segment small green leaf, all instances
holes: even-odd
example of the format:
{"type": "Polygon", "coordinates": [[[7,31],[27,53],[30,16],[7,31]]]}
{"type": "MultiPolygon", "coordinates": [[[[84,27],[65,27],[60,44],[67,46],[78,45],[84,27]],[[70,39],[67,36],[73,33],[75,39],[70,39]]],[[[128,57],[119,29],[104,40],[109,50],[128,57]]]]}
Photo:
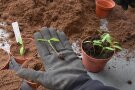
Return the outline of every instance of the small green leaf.
{"type": "Polygon", "coordinates": [[[110,47],[104,47],[104,49],[112,51],[116,50],[115,49],[110,47]]]}
{"type": "Polygon", "coordinates": [[[51,38],[50,41],[52,41],[59,42],[60,40],[56,38],[51,38]]]}
{"type": "Polygon", "coordinates": [[[37,39],[37,41],[48,41],[45,39],[37,39]]]}
{"type": "Polygon", "coordinates": [[[102,45],[97,43],[93,43],[94,46],[98,46],[103,47],[102,45]]]}
{"type": "Polygon", "coordinates": [[[115,44],[119,44],[119,42],[112,42],[115,44]]]}
{"type": "Polygon", "coordinates": [[[93,40],[93,43],[101,44],[102,43],[101,40],[93,40]]]}
{"type": "Polygon", "coordinates": [[[23,45],[23,42],[21,37],[18,38],[18,43],[21,45],[23,45]]]}
{"type": "Polygon", "coordinates": [[[117,45],[118,46],[114,45],[116,46],[112,46],[117,49],[122,50],[122,48],[121,47],[117,45]]]}
{"type": "Polygon", "coordinates": [[[20,49],[20,55],[24,55],[25,51],[23,45],[20,49]]]}
{"type": "Polygon", "coordinates": [[[120,43],[118,42],[113,42],[113,45],[120,46],[120,43]]]}
{"type": "Polygon", "coordinates": [[[91,43],[91,41],[84,41],[86,42],[82,42],[85,43],[91,43]]]}
{"type": "Polygon", "coordinates": [[[102,42],[108,41],[107,42],[111,43],[111,38],[110,34],[106,33],[105,33],[100,37],[102,38],[102,42]]]}
{"type": "Polygon", "coordinates": [[[105,40],[111,44],[112,42],[111,38],[112,37],[108,38],[105,40]]]}

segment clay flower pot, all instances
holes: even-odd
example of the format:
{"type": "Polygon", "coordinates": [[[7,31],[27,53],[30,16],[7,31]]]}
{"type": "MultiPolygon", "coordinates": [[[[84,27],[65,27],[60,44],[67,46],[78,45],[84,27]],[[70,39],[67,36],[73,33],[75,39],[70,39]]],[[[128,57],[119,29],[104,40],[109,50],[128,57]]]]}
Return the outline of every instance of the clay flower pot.
{"type": "Polygon", "coordinates": [[[0,49],[0,58],[1,56],[0,61],[0,70],[8,69],[9,67],[9,63],[10,57],[7,52],[2,49],[0,49]]]}
{"type": "MultiPolygon", "coordinates": [[[[95,73],[99,72],[104,69],[104,68],[106,64],[110,59],[112,57],[114,53],[112,55],[112,56],[111,56],[108,58],[104,59],[100,59],[94,58],[91,56],[87,54],[86,53],[84,50],[82,45],[84,44],[81,44],[82,58],[82,62],[85,68],[89,71],[95,73]]],[[[83,40],[84,42],[87,38],[83,40]]],[[[82,41],[82,43],[83,43],[83,42],[82,41]]]]}
{"type": "Polygon", "coordinates": [[[19,48],[20,50],[21,45],[17,44],[19,43],[13,42],[12,44],[10,48],[12,48],[10,50],[11,54],[15,59],[17,63],[22,64],[27,60],[31,59],[33,56],[28,54],[33,52],[34,51],[30,49],[34,47],[30,45],[32,44],[28,44],[29,43],[34,43],[34,40],[31,38],[23,38],[24,47],[26,48],[25,54],[21,56],[19,52],[19,48]],[[29,42],[27,44],[27,45],[24,43],[29,42]]]}
{"type": "Polygon", "coordinates": [[[96,15],[100,18],[106,18],[110,13],[114,7],[115,6],[115,2],[112,0],[96,0],[96,15]]]}

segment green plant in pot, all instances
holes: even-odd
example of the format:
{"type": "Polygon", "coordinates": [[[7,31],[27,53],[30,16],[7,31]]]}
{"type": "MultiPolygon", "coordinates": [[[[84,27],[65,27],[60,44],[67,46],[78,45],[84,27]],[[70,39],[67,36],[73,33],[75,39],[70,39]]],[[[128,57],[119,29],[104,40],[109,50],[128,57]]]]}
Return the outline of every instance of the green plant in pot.
{"type": "Polygon", "coordinates": [[[115,52],[118,52],[116,51],[122,50],[122,49],[119,43],[117,42],[111,37],[109,33],[106,33],[102,34],[97,34],[87,38],[82,42],[82,54],[83,56],[82,61],[85,68],[89,71],[94,72],[98,72],[102,70],[105,66],[107,62],[108,62],[115,52]]]}
{"type": "Polygon", "coordinates": [[[34,47],[35,47],[33,40],[34,39],[28,38],[20,38],[22,37],[18,38],[18,41],[17,42],[13,42],[11,45],[10,50],[11,54],[15,59],[17,63],[22,64],[27,60],[28,60],[34,57],[34,54],[36,51],[34,47]]]}

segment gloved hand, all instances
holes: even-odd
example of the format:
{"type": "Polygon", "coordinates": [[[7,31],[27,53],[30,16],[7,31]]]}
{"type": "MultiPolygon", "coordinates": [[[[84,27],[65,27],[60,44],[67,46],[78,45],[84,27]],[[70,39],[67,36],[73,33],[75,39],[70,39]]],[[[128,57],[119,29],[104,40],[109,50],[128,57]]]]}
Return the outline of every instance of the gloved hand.
{"type": "Polygon", "coordinates": [[[124,10],[127,10],[129,5],[133,8],[135,8],[135,0],[113,0],[119,5],[121,5],[124,10]]]}
{"type": "Polygon", "coordinates": [[[65,90],[66,86],[69,84],[78,77],[82,74],[86,74],[86,72],[83,66],[81,61],[73,51],[70,44],[67,39],[64,33],[64,32],[57,31],[50,28],[44,28],[41,31],[34,34],[36,44],[39,54],[40,55],[45,67],[46,71],[47,72],[37,71],[36,71],[29,69],[22,68],[22,69],[18,71],[18,75],[23,78],[30,80],[32,80],[41,84],[47,88],[54,90],[65,90]],[[58,52],[63,54],[64,56],[64,60],[60,59],[54,50],[52,49],[48,43],[49,42],[45,42],[37,41],[37,39],[45,39],[56,38],[60,40],[60,42],[52,42],[52,44],[58,52]]]}

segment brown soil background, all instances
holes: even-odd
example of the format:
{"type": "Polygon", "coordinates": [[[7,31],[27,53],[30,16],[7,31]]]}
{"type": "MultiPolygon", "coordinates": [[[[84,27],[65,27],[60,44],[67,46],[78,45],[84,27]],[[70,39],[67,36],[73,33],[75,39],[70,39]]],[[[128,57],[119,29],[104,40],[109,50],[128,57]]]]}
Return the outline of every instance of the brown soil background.
{"type": "MultiPolygon", "coordinates": [[[[87,36],[91,35],[94,32],[99,29],[99,19],[96,17],[95,12],[95,0],[44,0],[36,0],[36,6],[33,1],[35,0],[1,0],[0,3],[0,15],[1,20],[6,21],[7,21],[9,26],[8,25],[7,30],[12,30],[11,26],[11,22],[15,21],[19,21],[21,32],[22,30],[23,37],[33,37],[33,33],[37,31],[42,27],[45,26],[49,27],[53,27],[57,29],[62,30],[67,34],[71,41],[74,40],[79,39],[83,39],[87,36]]],[[[116,6],[108,19],[109,23],[109,29],[111,34],[119,41],[120,41],[124,48],[131,48],[135,43],[135,16],[135,10],[134,10],[130,8],[129,10],[125,11],[119,6],[116,5],[116,6]]]]}
{"type": "Polygon", "coordinates": [[[0,49],[0,70],[7,64],[9,59],[8,55],[4,50],[0,49]]]}
{"type": "Polygon", "coordinates": [[[22,81],[21,83],[22,79],[17,76],[15,71],[9,70],[3,70],[1,71],[0,72],[0,90],[20,90],[20,88],[22,81]]]}

